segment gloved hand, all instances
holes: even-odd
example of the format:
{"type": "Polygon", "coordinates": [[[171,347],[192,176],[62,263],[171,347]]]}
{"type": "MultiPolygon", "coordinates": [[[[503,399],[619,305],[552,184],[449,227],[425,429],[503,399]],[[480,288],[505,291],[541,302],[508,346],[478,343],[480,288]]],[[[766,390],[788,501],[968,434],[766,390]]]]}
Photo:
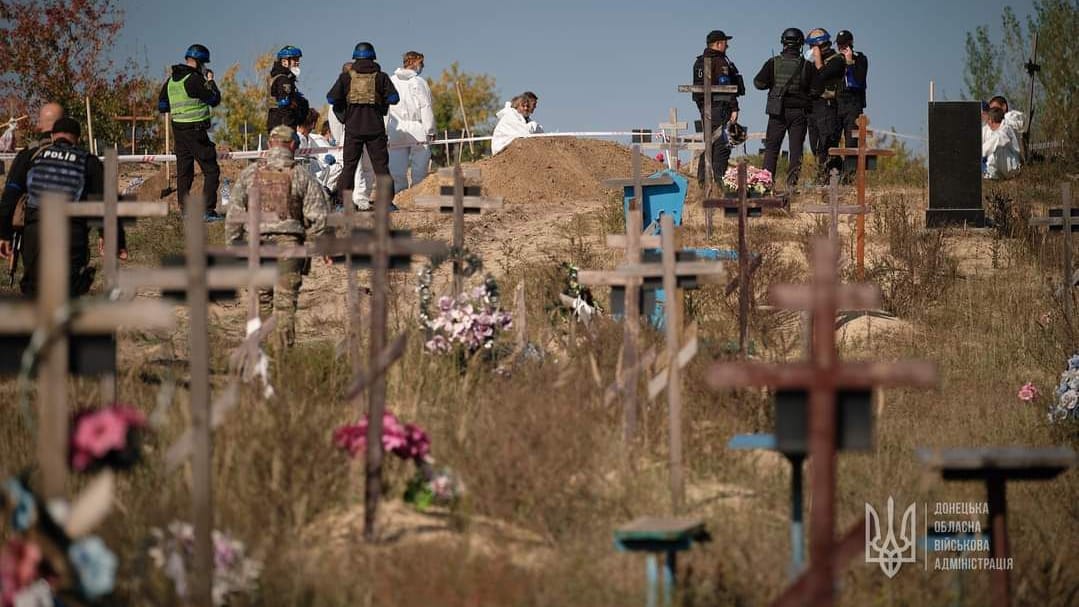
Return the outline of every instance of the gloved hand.
{"type": "Polygon", "coordinates": [[[323,159],[324,163],[328,166],[336,164],[336,157],[331,154],[326,154],[323,159]]]}

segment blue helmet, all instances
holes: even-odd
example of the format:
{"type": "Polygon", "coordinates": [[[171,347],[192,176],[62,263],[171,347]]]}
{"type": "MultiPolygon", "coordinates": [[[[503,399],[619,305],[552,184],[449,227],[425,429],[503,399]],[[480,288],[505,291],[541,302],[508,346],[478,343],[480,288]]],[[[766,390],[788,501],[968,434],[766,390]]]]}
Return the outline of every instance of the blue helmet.
{"type": "Polygon", "coordinates": [[[373,60],[377,58],[373,45],[367,42],[360,42],[355,46],[353,54],[353,59],[368,59],[373,60]]]}
{"type": "Polygon", "coordinates": [[[187,50],[185,54],[185,58],[192,58],[202,63],[210,63],[210,51],[206,46],[199,44],[192,44],[187,50]]]}
{"type": "Polygon", "coordinates": [[[817,28],[810,31],[805,43],[812,47],[815,46],[831,42],[831,37],[827,30],[821,28],[817,28]]]}
{"type": "Polygon", "coordinates": [[[302,50],[294,46],[288,45],[278,50],[276,57],[278,60],[285,59],[302,58],[302,50]]]}

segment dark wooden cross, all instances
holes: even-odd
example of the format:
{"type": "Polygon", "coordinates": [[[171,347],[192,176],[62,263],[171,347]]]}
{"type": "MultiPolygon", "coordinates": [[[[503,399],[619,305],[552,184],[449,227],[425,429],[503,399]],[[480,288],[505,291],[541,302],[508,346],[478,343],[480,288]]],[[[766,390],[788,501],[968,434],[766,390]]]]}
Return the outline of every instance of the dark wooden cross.
{"type": "MultiPolygon", "coordinates": [[[[809,394],[809,455],[813,460],[811,483],[813,494],[810,531],[810,567],[774,604],[792,604],[796,600],[818,607],[833,605],[835,561],[834,549],[849,556],[847,543],[837,544],[834,536],[837,433],[836,425],[837,393],[841,390],[863,390],[888,386],[933,387],[937,380],[936,368],[931,363],[920,361],[902,361],[893,363],[863,362],[841,362],[838,358],[834,328],[837,311],[841,306],[867,310],[879,303],[880,293],[876,286],[864,283],[844,285],[839,284],[835,263],[835,244],[825,239],[817,239],[812,250],[812,282],[808,285],[776,285],[770,291],[770,298],[777,307],[812,311],[812,356],[806,361],[781,364],[747,361],[715,363],[706,380],[713,389],[742,388],[766,386],[781,390],[807,390],[809,394]]],[[[864,520],[845,537],[858,536],[864,520]]]]}
{"type": "Polygon", "coordinates": [[[193,604],[212,605],[212,593],[214,558],[212,538],[213,525],[212,446],[212,431],[215,417],[221,417],[211,402],[210,380],[209,321],[208,312],[210,291],[231,290],[247,287],[272,287],[276,279],[276,268],[265,268],[225,267],[208,269],[205,224],[202,217],[204,206],[199,199],[191,199],[185,209],[185,267],[123,271],[117,276],[120,289],[153,288],[174,292],[184,291],[189,312],[189,364],[190,368],[189,399],[191,411],[190,438],[193,487],[192,500],[194,535],[194,555],[192,589],[193,604]]]}
{"type": "MultiPolygon", "coordinates": [[[[346,273],[346,345],[354,374],[359,373],[361,369],[359,350],[360,307],[359,302],[361,289],[357,280],[352,254],[349,250],[344,256],[344,265],[346,273]]],[[[349,235],[358,227],[370,227],[371,219],[370,214],[357,214],[352,199],[352,191],[343,191],[341,195],[343,202],[343,212],[331,214],[327,218],[327,225],[337,229],[339,234],[349,235]]]]}
{"type": "MultiPolygon", "coordinates": [[[[738,183],[737,198],[706,199],[701,204],[707,209],[721,208],[738,210],[738,256],[739,272],[738,279],[739,301],[739,350],[742,357],[746,357],[748,353],[748,325],[752,294],[751,280],[754,267],[747,241],[747,222],[751,211],[761,212],[767,208],[783,208],[789,203],[786,197],[777,197],[747,198],[747,166],[744,158],[738,162],[738,183]]],[[[709,238],[711,221],[709,221],[709,238]]]]}
{"type": "MultiPolygon", "coordinates": [[[[482,197],[481,172],[479,168],[462,169],[458,160],[453,168],[440,168],[437,175],[440,182],[450,181],[449,185],[440,184],[440,196],[417,196],[414,201],[416,207],[453,215],[453,224],[452,247],[459,252],[464,249],[464,214],[478,214],[483,212],[502,208],[503,202],[501,197],[482,197]]],[[[462,291],[464,278],[462,260],[456,258],[453,262],[453,293],[455,297],[462,291]]]]}
{"type": "Polygon", "coordinates": [[[135,114],[134,108],[132,108],[131,114],[124,116],[116,116],[115,119],[119,121],[131,123],[131,138],[130,142],[131,146],[131,154],[137,154],[136,147],[136,140],[137,124],[140,122],[152,122],[156,120],[156,116],[140,116],[135,114]]]}
{"type": "Polygon", "coordinates": [[[829,195],[829,205],[807,205],[801,208],[802,212],[813,214],[826,214],[830,216],[830,225],[829,238],[836,243],[837,252],[841,250],[838,230],[840,214],[856,214],[861,215],[870,211],[865,205],[839,205],[839,178],[838,171],[834,169],[830,172],[829,195]]]}
{"type": "MultiPolygon", "coordinates": [[[[628,262],[611,271],[580,271],[577,279],[581,285],[607,286],[623,286],[661,279],[666,298],[664,309],[667,353],[672,362],[667,368],[667,386],[669,417],[670,455],[670,480],[672,499],[672,510],[676,513],[681,510],[684,502],[684,484],[682,468],[682,408],[680,368],[676,361],[681,351],[682,325],[682,307],[677,305],[679,288],[692,285],[723,282],[726,272],[722,264],[712,261],[677,261],[678,252],[673,216],[664,214],[660,219],[662,258],[660,263],[628,262]]],[[[633,317],[629,317],[629,294],[627,289],[627,323],[633,322],[633,317]]]]}
{"type": "MultiPolygon", "coordinates": [[[[857,158],[856,181],[856,188],[858,205],[864,208],[865,204],[867,159],[883,156],[894,156],[894,151],[887,149],[869,149],[867,140],[869,119],[863,114],[857,118],[858,132],[858,148],[830,148],[828,154],[832,156],[848,157],[852,156],[857,158]]],[[[864,280],[865,223],[865,213],[858,214],[857,224],[856,247],[857,276],[858,280],[864,280]]]]}
{"type": "Polygon", "coordinates": [[[1061,184],[1062,204],[1060,208],[1050,208],[1048,217],[1036,218],[1031,219],[1029,223],[1033,226],[1047,226],[1050,232],[1063,232],[1063,289],[1062,293],[1066,320],[1071,327],[1073,320],[1073,290],[1076,283],[1074,274],[1073,261],[1073,233],[1079,230],[1079,220],[1072,205],[1070,182],[1066,181],[1061,184]]]}
{"type": "Polygon", "coordinates": [[[48,338],[38,368],[37,454],[42,476],[42,496],[47,500],[63,497],[66,493],[69,414],[67,404],[67,378],[69,367],[69,336],[111,334],[120,327],[154,328],[169,327],[174,321],[171,309],[161,302],[99,301],[89,299],[69,300],[70,260],[70,232],[67,212],[68,200],[61,195],[47,194],[40,198],[40,229],[42,246],[40,252],[37,302],[0,303],[0,335],[13,336],[35,333],[48,338]]]}
{"type": "Polygon", "coordinates": [[[703,63],[703,77],[701,85],[679,85],[677,89],[679,93],[703,94],[702,109],[703,155],[702,160],[705,164],[705,185],[703,194],[706,199],[710,197],[715,184],[712,162],[711,151],[712,143],[717,137],[713,130],[712,102],[713,96],[718,94],[729,95],[738,93],[738,85],[713,85],[712,61],[706,59],[703,63]]]}
{"type": "Polygon", "coordinates": [[[389,286],[389,270],[394,269],[409,269],[413,255],[437,256],[447,254],[447,247],[443,242],[415,240],[406,232],[391,230],[389,210],[393,189],[392,177],[384,175],[377,177],[377,200],[374,208],[374,230],[356,230],[347,238],[325,238],[315,241],[315,251],[322,255],[337,256],[350,253],[371,268],[371,295],[368,379],[365,384],[368,395],[368,422],[366,451],[364,537],[369,543],[375,540],[377,508],[382,494],[382,422],[385,409],[386,387],[385,369],[398,357],[393,356],[393,348],[387,348],[387,302],[389,286]]]}
{"type": "MultiPolygon", "coordinates": [[[[1079,460],[1073,450],[1064,447],[1044,448],[995,448],[919,449],[917,455],[925,466],[941,474],[943,480],[975,480],[985,482],[987,491],[989,523],[991,527],[990,556],[994,559],[1007,559],[1011,557],[1006,518],[1007,513],[1006,482],[1023,480],[1048,481],[1077,464],[1079,460]]],[[[993,607],[1008,607],[1011,603],[1010,570],[1004,566],[992,570],[990,592],[993,607]]]]}
{"type": "MultiPolygon", "coordinates": [[[[102,222],[103,241],[102,266],[105,293],[109,292],[116,288],[117,275],[119,270],[119,220],[146,217],[163,217],[168,215],[168,205],[166,201],[121,202],[118,190],[118,151],[114,146],[105,150],[103,200],[99,202],[76,202],[68,205],[67,213],[69,217],[94,219],[102,222]]],[[[106,403],[116,402],[117,396],[117,388],[115,374],[110,372],[101,378],[102,401],[106,403]]]]}

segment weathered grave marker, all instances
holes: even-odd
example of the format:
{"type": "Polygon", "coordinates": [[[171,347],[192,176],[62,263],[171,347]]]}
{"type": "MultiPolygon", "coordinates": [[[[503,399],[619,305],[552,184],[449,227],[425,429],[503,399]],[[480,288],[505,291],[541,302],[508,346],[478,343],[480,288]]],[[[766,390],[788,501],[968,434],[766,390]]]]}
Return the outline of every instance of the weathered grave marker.
{"type": "Polygon", "coordinates": [[[382,175],[377,178],[377,201],[375,205],[373,230],[356,230],[347,238],[324,238],[316,241],[315,250],[322,255],[338,256],[349,252],[371,267],[371,298],[368,379],[366,386],[368,393],[368,418],[365,483],[364,537],[370,542],[375,540],[377,508],[382,495],[382,425],[386,394],[386,379],[384,371],[397,357],[392,355],[393,348],[387,349],[387,303],[390,269],[408,269],[413,255],[437,256],[447,254],[447,246],[441,242],[415,240],[406,232],[391,230],[389,208],[392,197],[392,178],[382,175]]]}
{"type": "Polygon", "coordinates": [[[1074,274],[1073,259],[1073,233],[1079,230],[1079,217],[1076,217],[1078,209],[1073,209],[1070,183],[1066,181],[1061,184],[1062,204],[1061,208],[1050,208],[1048,217],[1030,219],[1029,224],[1033,226],[1047,226],[1050,232],[1063,231],[1063,286],[1062,295],[1066,320],[1069,326],[1073,326],[1073,291],[1076,283],[1074,274]]]}
{"type": "MultiPolygon", "coordinates": [[[[940,473],[944,480],[977,480],[985,482],[988,496],[988,513],[991,529],[990,558],[1006,560],[1011,558],[1006,518],[1007,514],[1006,484],[1009,480],[1048,481],[1075,465],[1079,460],[1073,450],[1064,447],[1048,448],[1011,448],[921,449],[916,453],[925,466],[940,473]]],[[[1010,567],[992,568],[990,593],[994,607],[1008,607],[1011,603],[1010,567]]]]}
{"type": "Polygon", "coordinates": [[[47,194],[41,197],[39,210],[41,241],[50,245],[41,247],[39,267],[39,288],[36,302],[0,303],[0,335],[18,335],[34,332],[37,340],[45,340],[42,362],[38,366],[38,389],[37,454],[42,476],[42,495],[47,500],[63,497],[66,491],[68,430],[69,417],[67,403],[69,356],[68,343],[69,335],[111,333],[121,326],[152,328],[169,326],[173,321],[171,310],[160,302],[97,302],[89,299],[69,300],[70,236],[67,212],[68,200],[61,195],[47,194]]]}
{"type": "MultiPolygon", "coordinates": [[[[842,390],[865,390],[880,386],[911,386],[930,387],[936,384],[936,370],[932,364],[920,361],[904,361],[892,363],[862,362],[839,362],[833,325],[839,307],[870,308],[878,303],[880,295],[877,287],[866,284],[840,285],[836,276],[834,244],[827,240],[816,240],[812,253],[812,281],[808,286],[780,285],[772,287],[770,296],[775,305],[783,308],[812,311],[812,357],[803,362],[781,364],[745,361],[717,363],[708,376],[708,384],[715,389],[768,386],[781,390],[807,390],[809,394],[809,454],[813,459],[811,483],[814,497],[810,531],[810,567],[774,604],[791,604],[794,599],[805,601],[804,589],[808,586],[810,604],[820,607],[833,604],[835,552],[849,557],[847,539],[837,545],[834,538],[837,431],[836,425],[837,393],[842,390]]],[[[863,529],[864,519],[846,537],[863,529]]]]}
{"type": "Polygon", "coordinates": [[[136,148],[137,136],[137,126],[139,122],[152,122],[156,120],[156,116],[144,116],[136,115],[134,108],[132,108],[130,115],[116,116],[115,119],[122,122],[131,122],[131,135],[130,144],[131,154],[137,154],[136,148]]]}
{"type": "Polygon", "coordinates": [[[802,212],[813,214],[826,214],[830,216],[829,237],[836,244],[837,256],[841,250],[839,238],[839,215],[844,214],[854,214],[863,215],[870,210],[862,204],[854,205],[839,205],[839,175],[835,168],[830,172],[829,195],[829,205],[807,205],[801,208],[802,212]]]}
{"type": "MultiPolygon", "coordinates": [[[[894,156],[894,151],[886,149],[868,149],[867,135],[868,119],[864,113],[857,118],[858,132],[858,148],[830,148],[828,154],[832,156],[857,157],[856,172],[856,188],[858,205],[865,209],[866,205],[865,191],[866,183],[867,159],[883,156],[894,156]]],[[[858,215],[856,243],[857,280],[864,280],[865,219],[865,210],[858,215]]]]}
{"type": "Polygon", "coordinates": [[[706,199],[710,197],[715,184],[712,162],[711,151],[713,142],[722,135],[722,130],[717,134],[713,132],[712,100],[714,95],[737,95],[739,87],[735,85],[713,85],[712,62],[706,59],[703,63],[703,76],[701,85],[679,85],[676,90],[681,93],[701,94],[703,96],[702,109],[703,156],[702,160],[705,164],[705,181],[703,194],[706,199]]]}
{"type": "Polygon", "coordinates": [[[929,201],[925,216],[926,226],[932,228],[952,225],[978,227],[985,226],[986,218],[982,205],[981,141],[980,103],[976,101],[933,101],[931,97],[928,107],[928,167],[929,201]]]}
{"type": "Polygon", "coordinates": [[[677,170],[679,166],[679,155],[682,150],[692,149],[680,133],[688,128],[688,123],[684,121],[679,121],[677,109],[673,107],[669,109],[668,121],[658,125],[664,137],[664,142],[646,143],[641,145],[642,149],[659,150],[664,153],[667,167],[673,170],[677,170]]]}
{"type": "MultiPolygon", "coordinates": [[[[738,217],[738,257],[739,269],[738,280],[739,300],[739,352],[744,359],[748,354],[748,327],[752,293],[751,277],[755,268],[747,241],[747,223],[751,209],[761,212],[764,208],[784,208],[788,202],[785,197],[774,197],[748,198],[747,189],[747,165],[744,158],[738,162],[738,185],[737,198],[706,199],[701,204],[707,209],[721,208],[728,209],[737,209],[738,217]]],[[[709,220],[709,238],[711,223],[709,220]]]]}
{"type": "MultiPolygon", "coordinates": [[[[449,187],[440,184],[440,196],[418,196],[415,200],[416,207],[436,210],[441,213],[453,213],[453,225],[452,248],[460,253],[464,248],[464,214],[479,214],[485,211],[502,208],[502,197],[483,197],[481,191],[481,173],[479,168],[462,169],[458,161],[453,168],[443,168],[438,170],[438,177],[441,182],[448,179],[453,181],[449,187]]],[[[453,259],[453,293],[455,297],[461,292],[464,278],[461,259],[453,259]]]]}
{"type": "Polygon", "coordinates": [[[694,518],[671,518],[641,517],[616,529],[614,533],[616,548],[621,551],[647,553],[646,562],[646,606],[656,607],[662,590],[663,607],[673,606],[674,591],[677,585],[677,553],[689,549],[694,541],[701,542],[709,541],[710,537],[702,520],[694,518]],[[657,557],[661,555],[665,557],[661,583],[657,557]]]}

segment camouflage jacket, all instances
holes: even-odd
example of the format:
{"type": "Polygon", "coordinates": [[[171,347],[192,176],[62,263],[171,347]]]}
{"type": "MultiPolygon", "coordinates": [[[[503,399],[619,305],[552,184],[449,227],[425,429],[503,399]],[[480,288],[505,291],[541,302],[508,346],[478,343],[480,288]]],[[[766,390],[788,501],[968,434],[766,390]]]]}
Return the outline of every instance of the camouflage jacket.
{"type": "Polygon", "coordinates": [[[266,158],[245,168],[230,191],[231,198],[226,217],[226,240],[230,245],[244,240],[247,225],[240,221],[248,209],[249,192],[258,181],[260,185],[260,231],[263,236],[274,235],[294,235],[302,240],[322,235],[326,230],[326,218],[329,213],[329,202],[321,185],[302,164],[296,163],[291,152],[287,148],[271,148],[266,158]]]}

